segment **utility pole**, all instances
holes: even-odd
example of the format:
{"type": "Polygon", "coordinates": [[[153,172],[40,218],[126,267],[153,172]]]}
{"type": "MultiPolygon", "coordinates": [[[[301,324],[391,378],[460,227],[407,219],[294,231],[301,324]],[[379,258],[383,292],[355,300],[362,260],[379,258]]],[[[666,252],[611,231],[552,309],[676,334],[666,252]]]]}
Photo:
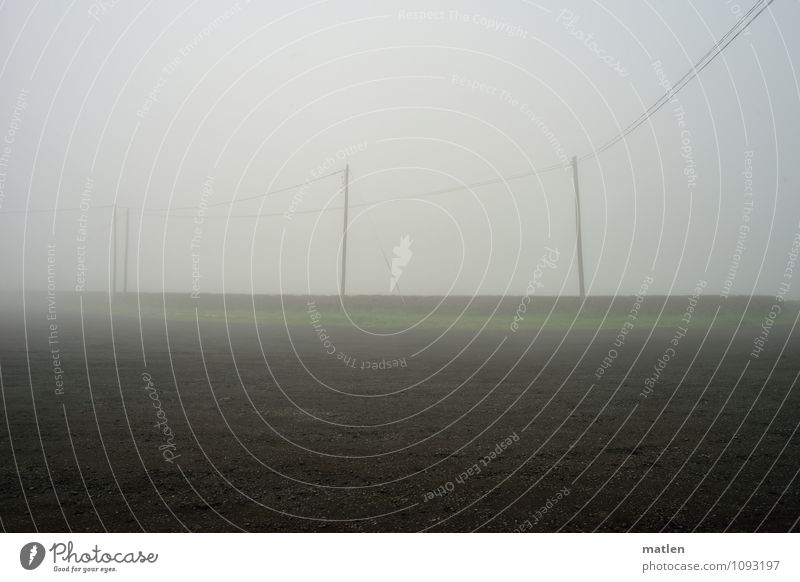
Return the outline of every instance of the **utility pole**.
{"type": "Polygon", "coordinates": [[[347,240],[348,218],[349,196],[349,164],[346,164],[343,177],[344,185],[343,184],[344,202],[343,225],[342,254],[341,255],[341,270],[340,293],[342,300],[346,294],[346,275],[347,253],[347,240]]]}
{"type": "Polygon", "coordinates": [[[124,259],[123,266],[124,264],[123,283],[123,291],[126,295],[128,291],[128,262],[130,218],[130,208],[126,208],[126,223],[125,230],[124,253],[124,259]]]}
{"type": "Polygon", "coordinates": [[[584,267],[583,262],[582,239],[581,216],[579,190],[578,167],[578,161],[576,156],[573,156],[571,162],[573,173],[573,180],[575,197],[576,229],[577,260],[579,283],[579,291],[581,302],[585,299],[584,267]]]}
{"type": "Polygon", "coordinates": [[[117,238],[116,234],[117,210],[116,203],[112,207],[111,235],[112,243],[111,247],[112,259],[111,270],[112,268],[111,285],[111,294],[116,295],[117,285],[117,238]]]}

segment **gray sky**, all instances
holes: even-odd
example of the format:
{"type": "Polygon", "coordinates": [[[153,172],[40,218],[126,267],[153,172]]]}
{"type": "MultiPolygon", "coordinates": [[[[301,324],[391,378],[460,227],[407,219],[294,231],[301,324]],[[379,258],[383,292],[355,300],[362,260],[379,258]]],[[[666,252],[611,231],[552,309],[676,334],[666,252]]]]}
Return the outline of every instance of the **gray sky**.
{"type": "MultiPolygon", "coordinates": [[[[129,271],[132,290],[199,292],[336,293],[342,222],[342,173],[266,198],[256,196],[350,167],[349,291],[390,294],[392,260],[403,236],[413,241],[393,294],[523,294],[546,248],[559,249],[559,261],[540,278],[546,294],[576,294],[574,198],[570,170],[560,169],[468,190],[415,198],[425,192],[537,171],[592,152],[635,119],[717,42],[753,4],[722,1],[670,2],[392,2],[236,3],[197,1],[146,4],[122,1],[62,3],[5,2],[0,10],[0,139],[4,139],[0,220],[4,290],[41,289],[46,285],[48,244],[52,243],[58,289],[71,290],[86,276],[85,290],[108,289],[110,256],[110,205],[118,205],[118,254],[121,266],[126,207],[130,208],[129,271]]],[[[778,0],[672,101],[616,146],[579,163],[587,285],[594,294],[633,294],[646,276],[654,277],[651,293],[689,293],[700,278],[708,281],[708,293],[774,295],[781,284],[794,237],[800,232],[797,155],[800,150],[800,93],[794,65],[800,46],[792,25],[800,21],[800,4],[778,0]]],[[[789,294],[800,297],[800,283],[789,294]]]]}

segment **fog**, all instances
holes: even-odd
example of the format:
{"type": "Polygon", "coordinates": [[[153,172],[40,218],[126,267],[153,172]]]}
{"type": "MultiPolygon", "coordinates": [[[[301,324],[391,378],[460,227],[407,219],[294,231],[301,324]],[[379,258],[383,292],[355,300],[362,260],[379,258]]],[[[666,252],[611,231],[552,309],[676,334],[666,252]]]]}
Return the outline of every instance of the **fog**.
{"type": "Polygon", "coordinates": [[[800,231],[797,154],[800,149],[800,93],[794,64],[800,45],[792,24],[800,21],[798,2],[777,1],[671,100],[616,145],[598,151],[666,93],[751,7],[729,2],[630,3],[574,1],[566,5],[528,2],[346,2],[305,3],[136,2],[6,3],[0,9],[0,140],[0,234],[3,296],[13,304],[25,290],[98,291],[277,294],[336,294],[340,289],[345,167],[348,171],[347,293],[398,295],[521,295],[543,256],[558,257],[537,281],[548,295],[578,295],[575,207],[571,158],[577,155],[586,289],[592,295],[634,294],[646,277],[652,277],[651,293],[687,294],[703,279],[710,294],[776,295],[800,231]]]}

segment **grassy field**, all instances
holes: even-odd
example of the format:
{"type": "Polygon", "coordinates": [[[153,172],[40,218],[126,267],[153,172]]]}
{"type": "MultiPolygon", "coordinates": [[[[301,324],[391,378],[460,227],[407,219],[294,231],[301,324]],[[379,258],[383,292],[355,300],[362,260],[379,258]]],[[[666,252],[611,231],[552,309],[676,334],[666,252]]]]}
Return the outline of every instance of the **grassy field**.
{"type": "MultiPolygon", "coordinates": [[[[555,329],[618,329],[627,321],[636,321],[637,327],[673,328],[681,324],[691,304],[689,296],[646,296],[642,302],[633,296],[589,297],[583,305],[576,297],[535,297],[522,312],[520,297],[426,297],[348,296],[342,304],[337,296],[288,296],[206,295],[194,300],[186,294],[119,294],[112,301],[114,317],[192,321],[198,316],[202,320],[225,320],[238,323],[256,322],[260,325],[310,325],[315,311],[323,327],[357,326],[373,331],[406,329],[411,326],[433,329],[452,328],[466,330],[510,328],[515,319],[520,330],[555,329]]],[[[761,326],[776,300],[765,297],[722,297],[715,295],[700,296],[693,306],[692,323],[707,327],[714,320],[714,327],[761,326]]],[[[84,299],[84,311],[88,314],[108,313],[109,301],[106,295],[94,294],[84,299]]],[[[800,308],[799,301],[782,302],[777,324],[793,322],[800,308]]],[[[73,308],[77,301],[69,301],[73,308]]]]}

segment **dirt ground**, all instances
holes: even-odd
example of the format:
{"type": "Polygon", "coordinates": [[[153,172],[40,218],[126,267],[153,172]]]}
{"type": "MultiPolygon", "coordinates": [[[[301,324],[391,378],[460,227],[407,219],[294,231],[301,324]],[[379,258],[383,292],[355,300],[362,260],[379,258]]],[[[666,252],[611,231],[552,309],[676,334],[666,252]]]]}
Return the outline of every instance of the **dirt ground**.
{"type": "Polygon", "coordinates": [[[292,326],[188,317],[170,321],[91,314],[82,318],[62,304],[54,320],[47,320],[45,304],[2,314],[0,341],[3,410],[0,434],[0,517],[4,531],[583,531],[797,531],[800,514],[800,414],[798,334],[791,319],[775,322],[758,357],[750,355],[761,327],[690,324],[676,343],[676,327],[634,326],[619,346],[618,329],[511,330],[497,326],[485,331],[417,328],[374,335],[346,326],[325,327],[325,312],[292,326]],[[670,355],[646,396],[642,391],[666,353],[670,355]]]}

